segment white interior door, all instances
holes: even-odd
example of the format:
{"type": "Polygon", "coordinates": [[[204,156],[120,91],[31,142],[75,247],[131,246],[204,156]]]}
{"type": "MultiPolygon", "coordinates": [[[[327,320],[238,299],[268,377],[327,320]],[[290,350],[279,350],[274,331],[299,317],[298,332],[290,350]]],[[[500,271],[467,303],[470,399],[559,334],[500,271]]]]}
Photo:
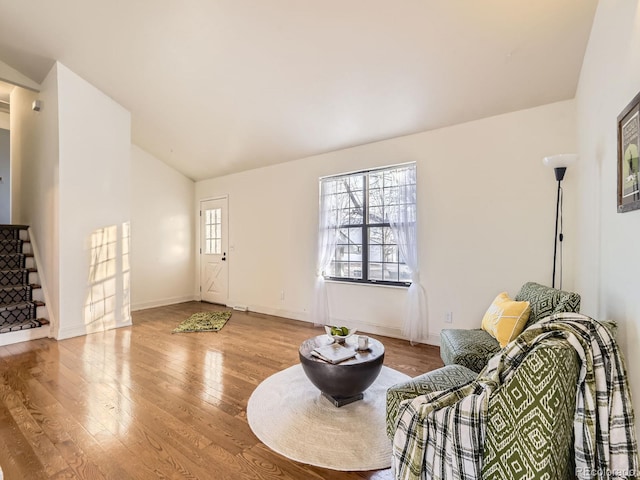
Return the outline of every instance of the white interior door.
{"type": "Polygon", "coordinates": [[[202,301],[226,305],[228,297],[228,217],[227,198],[220,198],[211,200],[201,201],[200,208],[200,285],[202,301]]]}

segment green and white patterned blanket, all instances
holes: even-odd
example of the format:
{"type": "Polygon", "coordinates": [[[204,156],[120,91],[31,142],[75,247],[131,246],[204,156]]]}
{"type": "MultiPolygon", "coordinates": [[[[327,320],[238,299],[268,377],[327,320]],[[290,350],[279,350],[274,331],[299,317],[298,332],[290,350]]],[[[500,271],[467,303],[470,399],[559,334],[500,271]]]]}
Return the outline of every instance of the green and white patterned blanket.
{"type": "Polygon", "coordinates": [[[576,351],[581,361],[577,390],[574,423],[576,478],[581,479],[615,479],[635,478],[638,474],[638,456],[634,425],[634,418],[625,368],[617,344],[607,328],[591,318],[575,313],[559,313],[546,318],[530,327],[492,359],[475,381],[441,392],[435,392],[402,402],[398,416],[399,420],[393,443],[393,468],[396,479],[468,480],[481,478],[482,466],[482,453],[485,435],[489,397],[497,387],[508,381],[535,345],[543,340],[569,343],[576,351]]]}

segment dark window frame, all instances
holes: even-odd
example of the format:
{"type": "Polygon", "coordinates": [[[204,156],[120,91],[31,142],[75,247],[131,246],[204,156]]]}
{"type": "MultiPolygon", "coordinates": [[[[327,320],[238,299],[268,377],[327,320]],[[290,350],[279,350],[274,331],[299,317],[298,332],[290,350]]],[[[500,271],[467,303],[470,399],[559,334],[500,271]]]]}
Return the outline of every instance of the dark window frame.
{"type": "MultiPolygon", "coordinates": [[[[410,281],[398,280],[370,279],[369,274],[370,264],[369,259],[371,246],[377,244],[371,244],[369,240],[370,237],[369,232],[371,228],[386,228],[391,229],[390,222],[386,221],[380,222],[370,222],[369,216],[370,174],[402,167],[399,166],[395,167],[387,167],[359,172],[339,176],[347,179],[362,176],[363,193],[362,206],[362,224],[344,223],[336,227],[338,231],[345,229],[360,229],[362,242],[360,244],[362,257],[359,263],[361,264],[361,278],[344,277],[340,276],[324,275],[325,280],[356,284],[376,285],[400,287],[409,287],[413,283],[410,281]]],[[[396,252],[397,257],[395,262],[385,262],[383,257],[380,262],[371,262],[375,264],[393,264],[397,266],[399,271],[400,265],[405,265],[405,263],[400,261],[399,252],[396,252]]],[[[350,188],[347,181],[345,187],[350,198],[353,199],[354,195],[350,188]]],[[[394,239],[394,244],[385,244],[383,239],[380,246],[393,245],[397,250],[397,244],[394,239]]],[[[351,244],[342,244],[338,242],[336,248],[341,245],[349,246],[351,244]]],[[[338,263],[333,255],[332,263],[338,263]]],[[[348,259],[346,263],[351,263],[348,259]]]]}

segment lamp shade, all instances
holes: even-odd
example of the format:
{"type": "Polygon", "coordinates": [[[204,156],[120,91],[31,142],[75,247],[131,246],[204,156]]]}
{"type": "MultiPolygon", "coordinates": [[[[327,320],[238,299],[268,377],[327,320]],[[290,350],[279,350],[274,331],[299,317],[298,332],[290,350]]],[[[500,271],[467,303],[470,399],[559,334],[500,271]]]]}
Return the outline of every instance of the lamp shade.
{"type": "Polygon", "coordinates": [[[571,165],[577,161],[578,155],[576,154],[555,154],[557,155],[548,156],[543,158],[543,165],[553,168],[565,168],[571,165]]]}

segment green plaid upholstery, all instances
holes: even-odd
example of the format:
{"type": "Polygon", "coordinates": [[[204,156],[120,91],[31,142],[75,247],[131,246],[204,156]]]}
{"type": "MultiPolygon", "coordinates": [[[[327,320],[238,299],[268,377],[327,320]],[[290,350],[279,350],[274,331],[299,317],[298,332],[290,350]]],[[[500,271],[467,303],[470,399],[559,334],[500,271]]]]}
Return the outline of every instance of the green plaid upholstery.
{"type": "MultiPolygon", "coordinates": [[[[443,329],[440,335],[441,342],[440,351],[441,357],[445,365],[457,364],[462,365],[478,373],[485,367],[489,359],[500,350],[500,345],[492,336],[483,330],[477,329],[464,330],[460,329],[443,329]]],[[[515,301],[526,301],[530,303],[531,313],[525,328],[554,313],[569,312],[579,312],[580,306],[580,295],[544,286],[534,282],[526,282],[515,297],[515,301]]]]}
{"type": "Polygon", "coordinates": [[[556,289],[533,282],[528,282],[523,285],[515,298],[516,301],[529,301],[531,310],[530,316],[525,328],[554,313],[569,312],[579,313],[580,307],[580,303],[581,299],[579,294],[556,289]]]}
{"type": "Polygon", "coordinates": [[[489,402],[487,431],[483,457],[482,479],[497,480],[513,478],[524,479],[570,479],[573,472],[573,417],[575,412],[576,386],[579,368],[578,358],[573,348],[560,346],[551,342],[542,342],[528,356],[511,379],[492,394],[489,402]]]}
{"type": "MultiPolygon", "coordinates": [[[[442,392],[442,374],[455,366],[448,366],[436,371],[431,386],[424,374],[416,383],[416,397],[409,396],[411,381],[391,387],[400,391],[387,394],[387,416],[387,426],[394,425],[394,467],[400,478],[452,478],[443,469],[450,453],[457,459],[446,464],[455,469],[464,465],[460,478],[547,480],[578,478],[595,478],[583,471],[595,468],[631,473],[617,478],[633,478],[638,469],[637,446],[634,433],[634,417],[624,365],[613,336],[616,330],[615,322],[598,322],[579,314],[559,313],[530,328],[492,359],[477,381],[471,381],[442,392]],[[482,389],[489,391],[485,417],[479,418],[457,406],[474,399],[482,389]],[[401,396],[405,401],[397,408],[391,404],[401,396]],[[487,431],[477,438],[469,432],[482,432],[481,423],[487,431]],[[477,461],[482,471],[471,468],[477,461]]],[[[459,371],[465,377],[465,369],[459,371]]]]}
{"type": "Polygon", "coordinates": [[[406,399],[410,399],[423,394],[437,391],[441,391],[467,383],[476,378],[477,374],[465,367],[460,365],[449,365],[439,369],[429,372],[405,382],[395,385],[388,389],[386,403],[387,434],[392,440],[396,427],[396,423],[400,402],[406,399]]]}
{"type": "MultiPolygon", "coordinates": [[[[573,417],[575,410],[576,386],[579,368],[578,358],[573,348],[544,340],[537,346],[522,363],[513,377],[494,392],[489,400],[487,432],[484,447],[482,475],[483,480],[501,480],[511,478],[551,480],[569,478],[573,469],[573,417]]],[[[391,387],[387,393],[387,434],[392,439],[395,432],[400,402],[417,396],[458,386],[474,380],[477,375],[463,366],[449,365],[391,387]]]]}
{"type": "Polygon", "coordinates": [[[489,359],[495,355],[500,350],[500,346],[497,340],[484,330],[480,329],[471,329],[467,330],[455,329],[443,329],[440,334],[440,351],[441,357],[445,365],[461,365],[477,373],[479,373],[486,365],[489,359]]]}
{"type": "MultiPolygon", "coordinates": [[[[568,479],[574,470],[573,453],[573,423],[576,401],[576,387],[579,370],[579,361],[574,349],[567,344],[560,344],[555,339],[540,342],[525,358],[509,381],[500,386],[489,398],[487,428],[483,452],[482,480],[522,479],[527,480],[541,479],[545,480],[568,479]]],[[[473,372],[461,366],[451,365],[426,374],[411,381],[396,385],[390,388],[387,394],[387,432],[392,438],[397,422],[399,401],[440,390],[452,383],[443,378],[447,372],[457,375],[461,385],[475,379],[473,372]],[[414,396],[409,394],[412,385],[416,387],[414,396]]]]}

